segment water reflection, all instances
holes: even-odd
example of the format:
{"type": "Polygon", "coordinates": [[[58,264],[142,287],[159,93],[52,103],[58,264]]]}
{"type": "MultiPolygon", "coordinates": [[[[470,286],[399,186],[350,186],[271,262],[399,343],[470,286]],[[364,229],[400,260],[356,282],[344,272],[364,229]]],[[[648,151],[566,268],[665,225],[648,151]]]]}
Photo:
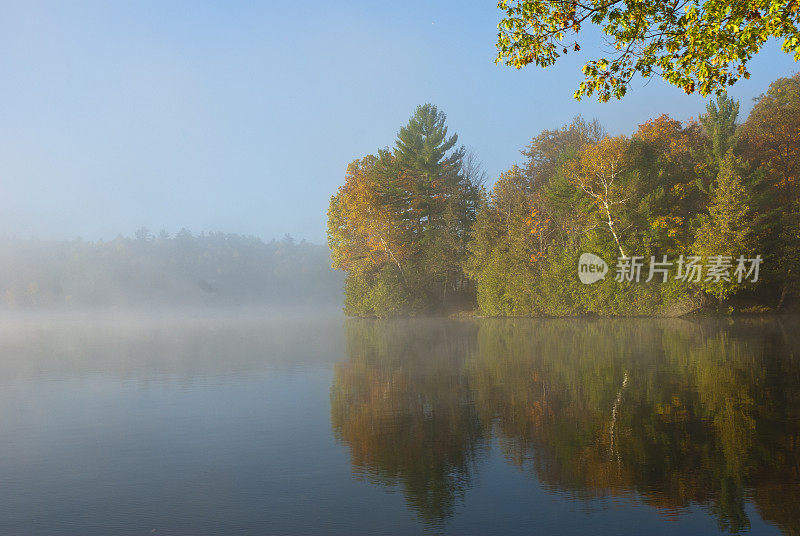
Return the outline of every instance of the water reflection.
{"type": "Polygon", "coordinates": [[[195,382],[201,379],[215,380],[227,376],[257,376],[266,369],[302,369],[312,366],[328,366],[343,347],[342,317],[323,314],[247,310],[240,313],[200,314],[109,314],[102,316],[94,314],[78,315],[74,317],[34,315],[0,315],[0,384],[14,381],[31,382],[37,379],[84,378],[93,374],[124,380],[150,381],[160,379],[195,382]]]}
{"type": "Polygon", "coordinates": [[[723,531],[738,533],[751,527],[746,504],[754,504],[757,514],[789,535],[800,533],[800,367],[793,350],[800,347],[800,321],[786,318],[713,321],[600,320],[596,321],[552,320],[410,321],[406,322],[350,321],[346,329],[348,360],[337,367],[331,391],[331,418],[336,438],[349,447],[355,474],[381,484],[401,487],[410,506],[429,524],[448,520],[481,466],[482,457],[494,440],[506,460],[552,491],[567,492],[579,501],[599,497],[631,497],[669,515],[680,515],[688,506],[701,505],[714,515],[723,531]]]}
{"type": "Polygon", "coordinates": [[[387,485],[401,485],[409,503],[425,521],[435,523],[452,515],[455,500],[468,488],[479,452],[485,447],[485,434],[471,395],[469,378],[465,373],[463,356],[474,348],[475,330],[473,325],[400,322],[390,323],[352,322],[347,326],[347,350],[352,359],[336,367],[331,395],[332,421],[336,437],[350,446],[352,463],[356,473],[372,481],[387,485]]]}

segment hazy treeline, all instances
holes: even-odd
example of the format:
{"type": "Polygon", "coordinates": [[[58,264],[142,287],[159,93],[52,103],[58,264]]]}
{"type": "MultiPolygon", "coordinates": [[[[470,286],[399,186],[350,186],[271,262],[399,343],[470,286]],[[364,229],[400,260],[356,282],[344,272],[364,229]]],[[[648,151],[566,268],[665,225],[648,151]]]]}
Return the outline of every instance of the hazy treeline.
{"type": "Polygon", "coordinates": [[[800,75],[775,81],[741,122],[738,102],[722,96],[710,102],[698,121],[683,122],[657,114],[630,135],[610,136],[598,122],[576,118],[559,129],[541,131],[522,152],[524,160],[502,174],[491,189],[482,188],[482,174],[448,135],[444,115],[431,105],[421,106],[399,133],[395,146],[350,164],[345,183],[330,202],[328,234],[334,266],[347,271],[345,311],[357,316],[387,316],[476,308],[483,314],[501,316],[602,314],[606,315],[677,314],[703,307],[746,310],[780,309],[792,303],[800,287],[800,75]],[[611,271],[604,280],[588,286],[578,280],[578,260],[582,252],[592,252],[606,260],[611,271]],[[632,270],[616,280],[617,259],[636,257],[642,265],[636,281],[632,270]],[[648,283],[651,257],[661,262],[667,256],[667,281],[659,275],[648,283]],[[700,270],[688,277],[683,263],[696,256],[700,270]],[[761,255],[757,282],[750,260],[761,255]]]}
{"type": "Polygon", "coordinates": [[[71,306],[135,306],[168,305],[172,306],[337,303],[341,296],[342,276],[331,270],[328,250],[325,246],[296,241],[289,236],[268,242],[255,237],[220,233],[194,235],[185,228],[173,236],[163,232],[155,236],[145,229],[140,229],[133,238],[121,236],[109,241],[46,241],[30,239],[0,239],[0,302],[6,308],[25,308],[71,306]]]}

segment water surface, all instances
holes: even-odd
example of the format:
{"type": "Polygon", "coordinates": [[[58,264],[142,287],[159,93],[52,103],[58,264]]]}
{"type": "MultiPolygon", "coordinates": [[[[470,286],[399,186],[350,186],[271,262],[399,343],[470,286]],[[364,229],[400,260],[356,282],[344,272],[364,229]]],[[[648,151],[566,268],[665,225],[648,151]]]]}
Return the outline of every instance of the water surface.
{"type": "Polygon", "coordinates": [[[712,534],[716,533],[799,534],[800,523],[800,320],[791,317],[730,320],[349,320],[329,314],[248,314],[4,318],[0,328],[0,534],[157,534],[168,535],[295,534],[712,534]]]}

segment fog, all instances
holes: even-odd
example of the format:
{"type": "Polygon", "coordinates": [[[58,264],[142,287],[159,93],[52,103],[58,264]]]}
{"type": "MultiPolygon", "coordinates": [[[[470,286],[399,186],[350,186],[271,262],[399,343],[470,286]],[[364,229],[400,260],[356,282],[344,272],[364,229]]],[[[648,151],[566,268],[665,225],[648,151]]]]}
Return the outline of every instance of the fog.
{"type": "Polygon", "coordinates": [[[140,229],[133,238],[122,236],[110,241],[49,241],[17,239],[0,240],[0,309],[7,311],[32,311],[71,312],[101,309],[130,310],[197,310],[204,311],[237,308],[335,308],[341,303],[342,275],[331,269],[328,248],[288,237],[267,242],[255,237],[216,233],[196,235],[185,229],[172,236],[164,231],[155,236],[145,229],[140,229]]]}
{"type": "Polygon", "coordinates": [[[211,377],[217,378],[249,376],[271,370],[288,371],[302,367],[330,365],[330,360],[344,355],[343,318],[333,309],[292,309],[276,307],[269,310],[261,309],[184,311],[137,314],[127,310],[110,315],[93,312],[46,314],[41,313],[0,315],[0,374],[6,382],[33,381],[45,379],[75,379],[98,375],[118,381],[154,382],[167,381],[189,382],[211,377]]]}

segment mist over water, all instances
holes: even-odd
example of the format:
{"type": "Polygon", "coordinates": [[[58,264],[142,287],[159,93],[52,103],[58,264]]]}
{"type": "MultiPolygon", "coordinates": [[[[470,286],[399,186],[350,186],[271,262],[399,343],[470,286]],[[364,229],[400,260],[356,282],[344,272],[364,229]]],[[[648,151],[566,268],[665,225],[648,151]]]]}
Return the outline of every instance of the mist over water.
{"type": "Polygon", "coordinates": [[[266,242],[256,237],[217,233],[194,235],[184,228],[173,236],[163,231],[155,235],[143,227],[132,238],[120,236],[110,241],[47,241],[16,239],[0,239],[0,310],[61,310],[112,309],[140,311],[150,309],[197,309],[333,307],[341,303],[343,275],[331,269],[328,247],[295,240],[290,236],[266,242]]]}
{"type": "Polygon", "coordinates": [[[744,320],[349,320],[333,310],[165,311],[154,315],[76,313],[5,315],[0,323],[0,482],[0,534],[323,534],[368,533],[528,534],[533,532],[641,534],[796,533],[800,526],[795,505],[800,498],[797,440],[800,435],[800,369],[796,357],[800,320],[789,316],[744,320]]]}

